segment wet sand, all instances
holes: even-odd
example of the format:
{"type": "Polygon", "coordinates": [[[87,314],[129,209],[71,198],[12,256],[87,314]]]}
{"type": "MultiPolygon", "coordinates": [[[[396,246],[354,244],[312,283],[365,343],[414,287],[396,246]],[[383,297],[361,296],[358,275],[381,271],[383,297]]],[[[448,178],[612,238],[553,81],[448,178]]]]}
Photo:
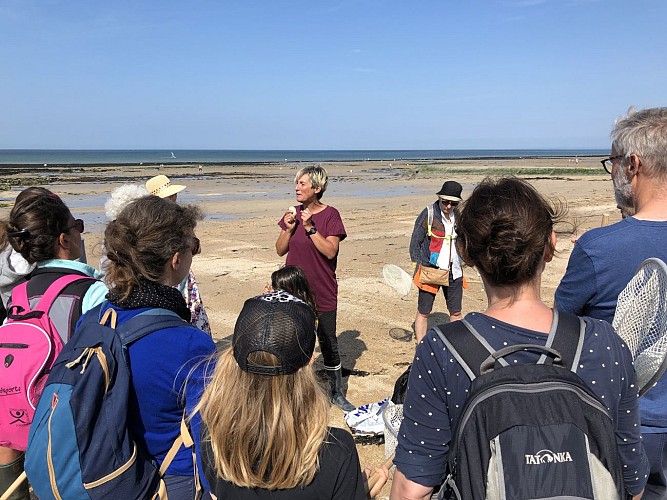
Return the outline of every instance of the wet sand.
{"type": "MultiPolygon", "coordinates": [[[[603,213],[610,214],[610,223],[619,220],[609,176],[602,171],[597,158],[583,158],[577,165],[569,158],[506,160],[452,160],[432,162],[395,162],[381,161],[323,163],[330,173],[330,184],[322,200],[341,211],[348,238],[341,243],[338,268],[339,290],[338,333],[343,367],[352,372],[347,380],[349,401],[357,405],[378,401],[392,394],[394,382],[412,359],[415,344],[409,339],[416,308],[417,293],[414,287],[406,297],[402,297],[383,282],[382,267],[390,263],[411,271],[408,247],[415,218],[428,203],[432,203],[443,181],[454,178],[464,186],[464,198],[489,171],[506,172],[518,169],[544,194],[567,203],[569,220],[579,227],[579,232],[600,225],[603,213]]],[[[284,262],[275,252],[274,244],[279,232],[277,222],[287,207],[294,204],[293,177],[299,164],[273,164],[205,166],[201,175],[193,165],[162,167],[159,171],[187,188],[179,197],[179,203],[199,203],[207,215],[195,230],[202,243],[203,252],[192,261],[216,340],[223,346],[232,333],[235,320],[246,298],[260,293],[271,273],[284,262]]],[[[89,262],[96,266],[100,256],[100,242],[105,221],[103,205],[112,189],[125,182],[141,182],[158,173],[157,166],[96,167],[100,171],[47,172],[53,181],[48,187],[63,197],[75,216],[86,221],[86,243],[89,262]]],[[[543,298],[552,304],[554,290],[564,272],[572,246],[569,234],[559,238],[557,257],[548,265],[543,278],[543,298]]],[[[463,312],[482,310],[487,302],[474,269],[464,269],[470,285],[463,297],[463,312]]],[[[358,444],[362,466],[378,464],[384,460],[384,445],[358,444]]],[[[5,217],[19,188],[0,192],[0,216],[5,217]]],[[[445,302],[440,295],[435,302],[433,320],[447,321],[445,302]]],[[[331,425],[345,427],[341,411],[331,408],[331,425]]],[[[40,177],[44,172],[22,172],[8,177],[40,177]]],[[[322,367],[319,359],[315,369],[322,367]]]]}

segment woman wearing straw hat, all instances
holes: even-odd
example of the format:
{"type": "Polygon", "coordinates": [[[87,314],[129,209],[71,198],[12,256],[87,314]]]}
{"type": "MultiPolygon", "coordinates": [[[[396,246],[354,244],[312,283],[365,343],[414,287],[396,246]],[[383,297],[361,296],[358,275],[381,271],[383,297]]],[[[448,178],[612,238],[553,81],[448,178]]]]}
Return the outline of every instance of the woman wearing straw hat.
{"type": "Polygon", "coordinates": [[[218,354],[215,368],[198,406],[202,421],[201,442],[201,456],[203,472],[216,498],[290,500],[315,499],[363,500],[378,493],[386,481],[388,473],[386,466],[376,470],[379,480],[367,495],[358,456],[352,436],[342,429],[329,427],[329,402],[311,366],[315,343],[315,314],[309,305],[285,291],[280,290],[246,300],[234,328],[232,347],[218,354]]]}
{"type": "Polygon", "coordinates": [[[459,257],[455,247],[457,207],[461,200],[462,185],[450,179],[443,184],[441,190],[436,193],[438,200],[420,213],[415,223],[409,247],[411,261],[417,265],[413,281],[419,290],[418,309],[415,320],[415,334],[418,342],[426,335],[428,319],[437,293],[441,287],[445,297],[451,321],[461,320],[463,275],[459,257]],[[424,276],[428,272],[442,275],[448,274],[440,280],[436,277],[430,282],[424,276]]]}
{"type": "Polygon", "coordinates": [[[149,194],[169,199],[175,202],[177,198],[177,194],[187,186],[172,184],[169,178],[165,175],[158,175],[153,177],[146,182],[146,188],[149,194]]]}
{"type": "MultiPolygon", "coordinates": [[[[182,293],[191,312],[191,324],[209,334],[211,333],[210,323],[201,298],[197,281],[194,274],[191,269],[189,273],[183,282],[178,285],[178,289],[182,293]]],[[[172,184],[169,178],[164,175],[158,175],[146,181],[146,189],[149,194],[157,196],[176,202],[178,193],[187,187],[183,185],[172,184]]]]}

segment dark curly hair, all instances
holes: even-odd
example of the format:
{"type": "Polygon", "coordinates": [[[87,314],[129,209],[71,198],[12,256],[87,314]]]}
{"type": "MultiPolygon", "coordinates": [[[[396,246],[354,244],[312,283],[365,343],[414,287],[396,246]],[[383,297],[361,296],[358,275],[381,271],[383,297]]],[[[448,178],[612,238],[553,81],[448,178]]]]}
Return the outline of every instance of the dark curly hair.
{"type": "Polygon", "coordinates": [[[510,286],[523,284],[534,278],[546,249],[555,252],[551,237],[555,224],[561,221],[564,214],[564,209],[561,203],[550,203],[529,183],[515,177],[505,177],[497,179],[486,178],[476,187],[469,198],[465,201],[457,222],[457,249],[465,263],[476,268],[490,284],[497,286],[510,286]]]}

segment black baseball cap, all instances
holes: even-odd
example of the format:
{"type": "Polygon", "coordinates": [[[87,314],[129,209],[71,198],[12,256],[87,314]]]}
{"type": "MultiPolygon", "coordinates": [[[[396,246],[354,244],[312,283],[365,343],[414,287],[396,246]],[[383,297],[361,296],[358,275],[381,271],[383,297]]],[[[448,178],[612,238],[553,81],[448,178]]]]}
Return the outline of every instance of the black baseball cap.
{"type": "Polygon", "coordinates": [[[315,316],[310,306],[296,297],[282,290],[247,299],[235,324],[232,343],[234,356],[240,368],[247,372],[264,375],[285,375],[294,373],[310,362],[315,346],[315,316]],[[247,358],[251,353],[260,351],[275,355],[279,362],[279,366],[263,366],[250,363],[247,358]]]}

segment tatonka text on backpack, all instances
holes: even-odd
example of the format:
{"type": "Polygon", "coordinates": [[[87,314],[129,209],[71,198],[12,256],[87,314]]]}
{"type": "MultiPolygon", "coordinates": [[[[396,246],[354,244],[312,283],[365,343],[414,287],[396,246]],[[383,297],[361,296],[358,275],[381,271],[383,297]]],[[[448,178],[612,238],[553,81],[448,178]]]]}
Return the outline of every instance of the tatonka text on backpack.
{"type": "Polygon", "coordinates": [[[436,332],[472,380],[470,391],[452,438],[448,462],[449,474],[440,495],[450,488],[457,499],[476,500],[567,498],[616,500],[624,497],[623,479],[615,437],[614,424],[605,406],[575,372],[583,344],[585,326],[584,321],[568,313],[554,311],[557,328],[549,335],[546,346],[519,344],[494,352],[473,327],[464,320],[447,325],[444,333],[435,327],[436,332]],[[543,353],[537,364],[510,365],[502,358],[525,348],[543,353]]]}
{"type": "Polygon", "coordinates": [[[0,406],[0,446],[21,450],[26,449],[30,424],[49,372],[56,358],[64,346],[61,337],[50,318],[48,313],[55,300],[66,287],[79,280],[94,280],[94,278],[72,274],[60,277],[51,284],[39,300],[35,308],[31,310],[27,290],[28,281],[18,285],[13,290],[6,324],[0,327],[0,406]]]}
{"type": "Polygon", "coordinates": [[[25,462],[27,476],[36,494],[41,500],[62,498],[67,500],[120,498],[131,500],[158,496],[162,500],[167,498],[164,482],[161,478],[181,446],[191,447],[193,442],[184,419],[181,423],[181,433],[160,466],[135,441],[128,427],[128,412],[131,387],[131,374],[127,357],[127,346],[150,333],[166,328],[182,326],[185,322],[172,312],[161,309],[152,309],[133,317],[116,328],[116,311],[109,307],[100,318],[105,303],[93,309],[82,318],[75,334],[63,349],[51,372],[31,426],[25,462]]]}

